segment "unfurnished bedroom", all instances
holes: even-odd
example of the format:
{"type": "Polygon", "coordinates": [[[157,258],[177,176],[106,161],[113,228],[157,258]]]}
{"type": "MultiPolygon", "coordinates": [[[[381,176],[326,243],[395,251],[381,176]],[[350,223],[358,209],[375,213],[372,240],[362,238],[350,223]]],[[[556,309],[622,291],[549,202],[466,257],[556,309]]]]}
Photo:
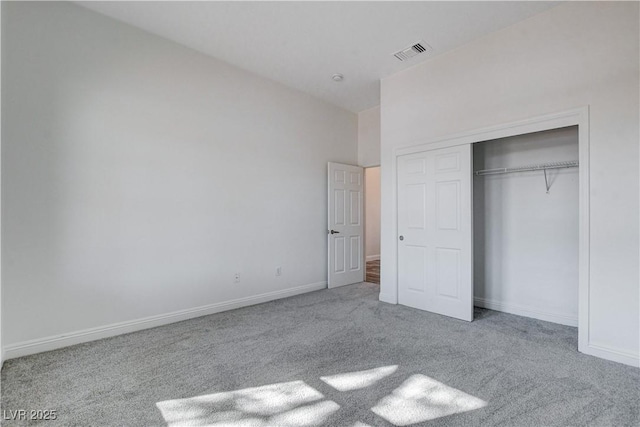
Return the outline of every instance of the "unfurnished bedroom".
{"type": "Polygon", "coordinates": [[[0,422],[4,425],[98,426],[339,427],[436,426],[636,426],[640,425],[640,13],[639,2],[417,1],[413,2],[129,1],[1,1],[0,422]]]}

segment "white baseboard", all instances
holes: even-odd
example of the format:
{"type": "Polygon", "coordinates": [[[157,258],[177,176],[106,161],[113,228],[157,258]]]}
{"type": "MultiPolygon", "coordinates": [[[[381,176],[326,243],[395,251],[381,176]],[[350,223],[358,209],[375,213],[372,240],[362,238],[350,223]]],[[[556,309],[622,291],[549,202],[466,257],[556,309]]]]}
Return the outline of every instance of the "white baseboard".
{"type": "Polygon", "coordinates": [[[630,353],[626,351],[613,348],[605,345],[589,343],[589,344],[583,353],[589,355],[612,361],[635,367],[640,367],[640,355],[630,353]]]}
{"type": "Polygon", "coordinates": [[[366,261],[373,261],[380,260],[380,254],[376,255],[372,255],[366,256],[366,261]]]}
{"type": "Polygon", "coordinates": [[[266,293],[208,305],[190,309],[182,310],[160,315],[152,316],[135,320],[117,323],[44,338],[26,341],[8,345],[4,349],[4,354],[2,360],[6,360],[87,342],[164,325],[203,316],[257,304],[319,290],[327,288],[327,281],[266,293]]]}
{"type": "Polygon", "coordinates": [[[545,321],[576,327],[578,326],[578,318],[568,315],[543,311],[525,306],[491,300],[483,298],[475,297],[474,302],[475,306],[522,316],[529,317],[545,321]]]}
{"type": "Polygon", "coordinates": [[[380,293],[379,296],[379,301],[391,304],[397,304],[397,300],[395,296],[387,294],[380,293]]]}

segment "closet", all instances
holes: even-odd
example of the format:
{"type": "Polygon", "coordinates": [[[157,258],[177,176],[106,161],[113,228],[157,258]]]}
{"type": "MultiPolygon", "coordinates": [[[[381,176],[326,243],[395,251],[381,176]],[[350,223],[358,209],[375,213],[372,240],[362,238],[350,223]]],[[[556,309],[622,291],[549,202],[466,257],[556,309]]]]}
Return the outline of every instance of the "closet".
{"type": "Polygon", "coordinates": [[[419,150],[397,156],[398,303],[464,320],[473,320],[473,305],[572,326],[578,326],[579,240],[579,144],[578,125],[478,142],[454,144],[447,147],[419,150]]]}
{"type": "Polygon", "coordinates": [[[578,166],[578,127],[563,128],[472,144],[474,169],[473,185],[474,267],[474,305],[573,326],[578,325],[578,199],[579,193],[578,166]]]}

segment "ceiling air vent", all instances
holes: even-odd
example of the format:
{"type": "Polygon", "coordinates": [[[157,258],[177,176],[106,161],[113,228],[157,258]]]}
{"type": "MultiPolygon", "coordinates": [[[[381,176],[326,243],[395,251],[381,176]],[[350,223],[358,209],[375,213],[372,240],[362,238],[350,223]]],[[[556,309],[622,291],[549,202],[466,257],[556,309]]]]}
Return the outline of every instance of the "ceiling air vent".
{"type": "Polygon", "coordinates": [[[430,46],[422,41],[416,43],[411,46],[404,49],[393,54],[395,57],[401,61],[405,61],[410,59],[413,57],[428,51],[432,49],[430,46]]]}

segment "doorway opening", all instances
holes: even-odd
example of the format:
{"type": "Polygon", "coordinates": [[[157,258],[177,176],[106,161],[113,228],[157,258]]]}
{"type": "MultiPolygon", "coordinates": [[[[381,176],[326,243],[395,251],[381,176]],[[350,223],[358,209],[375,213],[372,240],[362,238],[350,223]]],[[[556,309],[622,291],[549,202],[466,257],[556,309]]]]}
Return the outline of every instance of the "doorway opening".
{"type": "Polygon", "coordinates": [[[472,144],[474,172],[473,178],[474,306],[576,327],[578,326],[579,212],[578,126],[573,126],[486,141],[472,144]]]}
{"type": "Polygon", "coordinates": [[[364,169],[365,181],[365,254],[366,269],[365,281],[371,283],[380,284],[380,203],[380,166],[370,167],[364,169]]]}

